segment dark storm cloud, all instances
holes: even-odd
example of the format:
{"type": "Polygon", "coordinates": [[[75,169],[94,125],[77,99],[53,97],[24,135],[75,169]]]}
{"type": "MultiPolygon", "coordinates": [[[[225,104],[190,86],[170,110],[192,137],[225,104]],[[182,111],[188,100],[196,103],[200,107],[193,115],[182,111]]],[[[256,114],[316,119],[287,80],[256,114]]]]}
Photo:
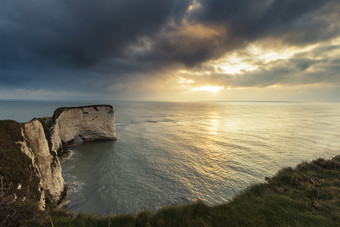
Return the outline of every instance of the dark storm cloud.
{"type": "Polygon", "coordinates": [[[135,40],[138,36],[151,33],[156,30],[168,20],[172,12],[173,1],[169,0],[161,1],[154,0],[134,1],[128,0],[108,1],[110,0],[96,1],[86,0],[32,1],[28,0],[22,1],[14,0],[12,1],[2,1],[0,9],[1,25],[1,36],[2,63],[13,60],[24,62],[24,60],[33,60],[40,57],[72,64],[88,66],[109,57],[114,57],[119,55],[123,47],[128,43],[135,40]]]}
{"type": "Polygon", "coordinates": [[[331,26],[338,21],[336,18],[328,18],[331,11],[335,12],[338,19],[339,15],[338,8],[340,3],[336,0],[237,0],[201,0],[200,2],[202,7],[192,14],[193,20],[211,24],[224,24],[230,31],[231,35],[243,37],[244,39],[249,41],[253,39],[260,38],[264,36],[284,36],[284,39],[301,44],[300,38],[294,38],[296,32],[300,30],[301,39],[308,37],[312,29],[314,33],[311,40],[305,39],[306,42],[319,39],[324,36],[323,32],[332,33],[332,31],[327,31],[327,27],[331,26]],[[320,29],[324,30],[321,34],[320,29]]]}
{"type": "MultiPolygon", "coordinates": [[[[241,48],[253,41],[267,38],[278,39],[285,43],[296,45],[304,45],[331,39],[339,34],[339,17],[340,2],[335,0],[202,0],[194,1],[201,6],[189,11],[187,11],[193,0],[103,0],[99,1],[87,0],[0,0],[0,87],[67,89],[89,89],[94,91],[103,91],[114,83],[133,79],[138,80],[146,75],[161,75],[164,70],[183,66],[198,67],[200,63],[223,56],[226,52],[241,48]]],[[[290,69],[281,69],[282,75],[290,69]]],[[[272,80],[282,79],[281,75],[272,80]]],[[[302,65],[311,64],[305,61],[302,65]]]]}
{"type": "Polygon", "coordinates": [[[237,0],[202,0],[198,2],[202,5],[188,15],[187,20],[191,23],[198,23],[210,28],[214,28],[222,33],[209,37],[199,37],[184,35],[181,32],[182,27],[177,26],[173,27],[154,37],[155,44],[153,49],[146,57],[151,60],[155,59],[165,61],[172,61],[183,63],[188,66],[194,66],[210,59],[219,58],[227,52],[244,46],[251,42],[261,39],[269,38],[282,40],[283,43],[299,46],[302,46],[321,41],[330,39],[339,35],[340,6],[340,2],[335,0],[237,0]],[[172,34],[169,39],[169,33],[172,34]]]}
{"type": "MultiPolygon", "coordinates": [[[[86,80],[93,77],[96,70],[92,68],[108,59],[119,58],[126,45],[134,41],[140,36],[151,34],[156,31],[171,19],[181,17],[190,1],[160,0],[145,0],[141,1],[125,0],[104,0],[100,1],[84,0],[15,0],[7,1],[1,0],[0,5],[0,85],[5,86],[32,87],[58,87],[67,88],[73,81],[77,81],[75,88],[81,84],[86,85],[86,80]]],[[[112,71],[124,70],[124,64],[116,69],[114,63],[111,67],[112,71]]],[[[107,75],[102,75],[102,79],[106,79],[107,75]]]]}

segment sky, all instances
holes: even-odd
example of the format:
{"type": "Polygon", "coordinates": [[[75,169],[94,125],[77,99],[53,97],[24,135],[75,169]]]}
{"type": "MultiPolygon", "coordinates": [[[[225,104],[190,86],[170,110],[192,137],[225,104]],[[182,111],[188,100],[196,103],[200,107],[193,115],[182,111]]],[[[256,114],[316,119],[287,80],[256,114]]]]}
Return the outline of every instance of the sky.
{"type": "Polygon", "coordinates": [[[174,101],[340,101],[340,0],[97,0],[0,0],[0,99],[9,99],[130,100],[174,101]]]}

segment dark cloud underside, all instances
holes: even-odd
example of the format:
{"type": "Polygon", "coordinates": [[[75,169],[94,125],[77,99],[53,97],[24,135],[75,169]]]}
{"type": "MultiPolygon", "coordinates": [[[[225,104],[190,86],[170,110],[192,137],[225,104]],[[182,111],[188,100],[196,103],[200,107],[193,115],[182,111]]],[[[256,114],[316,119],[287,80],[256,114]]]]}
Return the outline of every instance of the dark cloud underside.
{"type": "MultiPolygon", "coordinates": [[[[99,1],[87,0],[0,0],[0,86],[17,88],[88,89],[94,92],[104,91],[110,86],[122,81],[145,79],[145,75],[162,76],[164,71],[178,67],[199,67],[200,64],[212,59],[217,59],[228,52],[242,48],[249,43],[264,39],[274,39],[288,45],[302,46],[326,41],[339,36],[340,4],[339,0],[201,0],[197,1],[175,0],[103,0],[99,1]],[[192,2],[198,7],[188,10],[192,2]]],[[[294,63],[287,63],[289,67],[275,70],[276,74],[271,75],[269,84],[287,80],[287,73],[294,76],[294,71],[316,63],[309,60],[296,59],[294,63]]],[[[260,82],[253,82],[245,76],[233,82],[241,86],[266,85],[259,76],[250,78],[258,78],[260,82]]],[[[337,65],[329,60],[324,60],[332,70],[337,70],[337,65]]],[[[298,83],[313,81],[313,74],[307,79],[297,79],[298,83]]]]}

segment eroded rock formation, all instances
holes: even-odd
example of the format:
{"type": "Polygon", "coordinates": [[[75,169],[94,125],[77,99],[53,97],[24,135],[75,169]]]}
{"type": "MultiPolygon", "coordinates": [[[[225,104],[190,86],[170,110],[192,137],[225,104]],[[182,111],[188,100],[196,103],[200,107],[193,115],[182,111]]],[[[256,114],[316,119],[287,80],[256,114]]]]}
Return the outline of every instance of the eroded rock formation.
{"type": "Polygon", "coordinates": [[[61,166],[57,156],[56,152],[52,150],[52,146],[49,142],[49,131],[45,123],[39,119],[35,119],[27,123],[22,124],[11,120],[0,121],[0,157],[1,193],[6,194],[7,197],[12,197],[12,200],[23,202],[33,202],[38,204],[38,208],[43,210],[47,207],[54,207],[60,202],[65,194],[65,187],[64,180],[61,174],[61,166]]]}
{"type": "Polygon", "coordinates": [[[98,105],[94,106],[58,108],[51,119],[34,119],[30,122],[21,124],[15,121],[9,120],[0,121],[0,175],[1,185],[6,185],[6,190],[2,189],[1,193],[5,192],[15,200],[24,202],[29,201],[37,202],[40,209],[43,210],[47,207],[54,207],[65,197],[66,191],[60,163],[58,158],[64,146],[83,142],[83,141],[106,140],[112,140],[116,139],[114,115],[112,106],[106,105],[98,105]]]}
{"type": "Polygon", "coordinates": [[[50,121],[49,126],[51,133],[51,139],[52,145],[54,150],[60,151],[65,145],[71,145],[82,141],[105,140],[112,140],[116,139],[115,122],[114,112],[112,106],[108,105],[98,105],[94,106],[72,107],[59,108],[55,111],[53,116],[50,121]]]}
{"type": "Polygon", "coordinates": [[[40,180],[39,185],[41,193],[40,204],[40,209],[45,209],[46,199],[48,200],[48,205],[58,204],[62,197],[64,193],[65,187],[64,180],[62,176],[61,166],[55,150],[53,150],[51,144],[49,144],[49,135],[47,127],[42,120],[35,119],[30,122],[26,123],[22,125],[22,132],[23,141],[16,142],[21,145],[20,146],[21,151],[25,153],[32,161],[32,165],[36,170],[37,175],[40,180]]]}

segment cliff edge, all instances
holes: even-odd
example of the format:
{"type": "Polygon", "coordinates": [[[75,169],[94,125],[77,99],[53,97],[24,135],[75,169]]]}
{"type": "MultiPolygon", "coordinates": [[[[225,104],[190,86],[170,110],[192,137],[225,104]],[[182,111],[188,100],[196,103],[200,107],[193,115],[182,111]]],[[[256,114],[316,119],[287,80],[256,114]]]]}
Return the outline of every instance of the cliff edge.
{"type": "Polygon", "coordinates": [[[58,108],[51,118],[40,119],[34,119],[27,123],[21,123],[11,120],[0,120],[0,170],[1,196],[10,200],[22,203],[31,202],[38,204],[40,210],[57,206],[66,195],[66,188],[62,174],[62,170],[58,155],[62,155],[63,147],[85,141],[106,140],[112,140],[116,139],[114,111],[111,105],[95,105],[93,106],[71,107],[58,108]]]}

